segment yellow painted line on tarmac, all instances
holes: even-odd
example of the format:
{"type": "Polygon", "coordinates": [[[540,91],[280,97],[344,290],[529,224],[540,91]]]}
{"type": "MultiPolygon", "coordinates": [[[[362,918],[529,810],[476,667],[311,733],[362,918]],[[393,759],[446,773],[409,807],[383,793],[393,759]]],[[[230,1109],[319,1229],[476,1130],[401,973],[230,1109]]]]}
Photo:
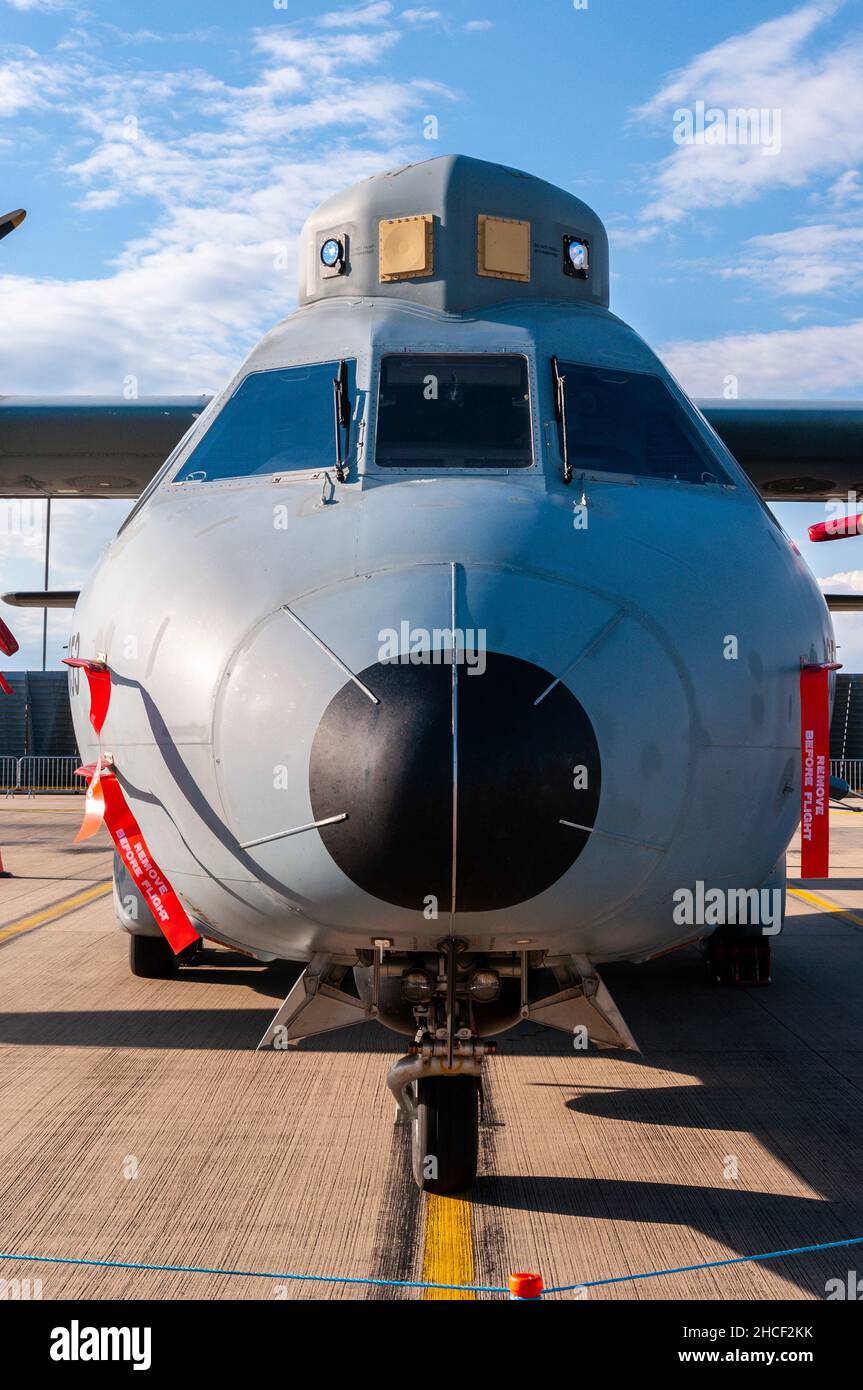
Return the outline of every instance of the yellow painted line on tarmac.
{"type": "Polygon", "coordinates": [[[108,881],[75,894],[31,915],[0,929],[0,942],[7,940],[58,919],[98,898],[105,896],[112,889],[112,882],[108,881]]]}
{"type": "MultiPolygon", "coordinates": [[[[470,1201],[462,1197],[450,1197],[428,1194],[426,1200],[425,1235],[422,1280],[427,1283],[469,1285],[475,1283],[475,1264],[470,1201]]],[[[424,1296],[425,1300],[476,1300],[476,1294],[466,1289],[426,1289],[424,1296]]]]}
{"type": "Polygon", "coordinates": [[[858,927],[863,928],[863,917],[824,898],[807,890],[789,887],[788,892],[793,896],[829,912],[839,915],[858,927]]]}

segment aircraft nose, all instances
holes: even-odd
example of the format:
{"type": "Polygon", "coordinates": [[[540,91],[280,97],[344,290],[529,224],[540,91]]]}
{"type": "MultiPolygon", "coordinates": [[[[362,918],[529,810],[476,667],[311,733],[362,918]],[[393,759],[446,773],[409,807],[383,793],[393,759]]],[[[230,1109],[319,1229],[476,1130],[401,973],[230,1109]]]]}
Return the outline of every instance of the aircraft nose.
{"type": "Polygon", "coordinates": [[[415,662],[407,656],[377,663],[358,673],[360,683],[346,682],[326,707],[312,743],[308,787],[315,821],[335,821],[319,830],[327,851],[345,875],[370,896],[418,912],[433,904],[440,912],[499,910],[535,897],[560,879],[582,852],[596,818],[601,790],[601,766],[596,736],[587,713],[569,688],[532,662],[497,652],[476,653],[474,663],[458,659],[454,677],[449,651],[415,662]]]}
{"type": "Polygon", "coordinates": [[[666,849],[685,814],[694,760],[689,701],[678,665],[649,623],[610,596],[522,572],[459,563],[373,570],[317,588],[262,617],[244,635],[229,658],[213,711],[212,771],[227,832],[241,850],[225,860],[224,878],[252,883],[250,915],[264,919],[277,955],[329,946],[347,952],[385,936],[412,950],[414,942],[438,939],[445,914],[454,911],[462,935],[504,948],[525,940],[564,945],[575,920],[587,951],[632,939],[643,886],[667,863],[666,849]],[[454,632],[460,650],[453,681],[450,651],[454,632]]]}

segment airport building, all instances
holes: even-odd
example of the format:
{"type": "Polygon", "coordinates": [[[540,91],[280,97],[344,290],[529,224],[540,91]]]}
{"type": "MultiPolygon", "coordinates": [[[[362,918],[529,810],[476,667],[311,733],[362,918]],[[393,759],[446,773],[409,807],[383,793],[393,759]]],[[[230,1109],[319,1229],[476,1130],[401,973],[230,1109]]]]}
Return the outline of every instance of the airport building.
{"type": "Polygon", "coordinates": [[[12,696],[4,696],[0,724],[0,787],[4,795],[17,790],[83,790],[85,784],[74,776],[74,770],[80,761],[77,754],[68,693],[68,677],[65,671],[9,672],[6,677],[12,696]]]}

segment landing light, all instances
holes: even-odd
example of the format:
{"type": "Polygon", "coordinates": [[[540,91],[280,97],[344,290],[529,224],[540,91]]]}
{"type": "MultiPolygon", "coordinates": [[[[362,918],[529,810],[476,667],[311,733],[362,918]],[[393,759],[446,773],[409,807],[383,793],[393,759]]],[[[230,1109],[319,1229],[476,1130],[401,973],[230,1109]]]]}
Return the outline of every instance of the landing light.
{"type": "Polygon", "coordinates": [[[478,1002],[490,1002],[497,998],[500,991],[501,984],[499,975],[495,971],[487,969],[477,969],[472,974],[469,984],[469,990],[473,999],[478,1002]]]}
{"type": "Polygon", "coordinates": [[[434,988],[432,979],[426,972],[418,969],[406,970],[402,977],[401,990],[403,998],[413,1003],[424,1002],[431,998],[434,988]]]}

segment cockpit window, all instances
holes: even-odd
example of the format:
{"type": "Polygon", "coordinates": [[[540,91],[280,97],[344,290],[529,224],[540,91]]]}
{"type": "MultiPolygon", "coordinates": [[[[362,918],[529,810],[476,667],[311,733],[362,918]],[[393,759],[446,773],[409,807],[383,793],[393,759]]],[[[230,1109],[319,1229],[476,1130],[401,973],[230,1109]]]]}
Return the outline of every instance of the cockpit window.
{"type": "Polygon", "coordinates": [[[569,462],[574,474],[598,472],[623,474],[691,483],[732,485],[732,481],[682,406],[660,378],[648,374],[613,371],[559,361],[557,370],[565,380],[565,422],[569,462]]]}
{"type": "MultiPolygon", "coordinates": [[[[335,459],[334,382],[340,375],[340,362],[333,362],[254,373],[246,377],[223,407],[174,479],[175,483],[214,481],[332,467],[335,459]]],[[[347,364],[347,389],[352,414],[356,407],[356,362],[350,359],[347,364]]]]}
{"type": "Polygon", "coordinates": [[[505,469],[530,467],[533,462],[528,366],[525,358],[517,355],[487,354],[479,355],[390,355],[382,357],[377,422],[376,461],[378,467],[420,469],[505,469]]]}

